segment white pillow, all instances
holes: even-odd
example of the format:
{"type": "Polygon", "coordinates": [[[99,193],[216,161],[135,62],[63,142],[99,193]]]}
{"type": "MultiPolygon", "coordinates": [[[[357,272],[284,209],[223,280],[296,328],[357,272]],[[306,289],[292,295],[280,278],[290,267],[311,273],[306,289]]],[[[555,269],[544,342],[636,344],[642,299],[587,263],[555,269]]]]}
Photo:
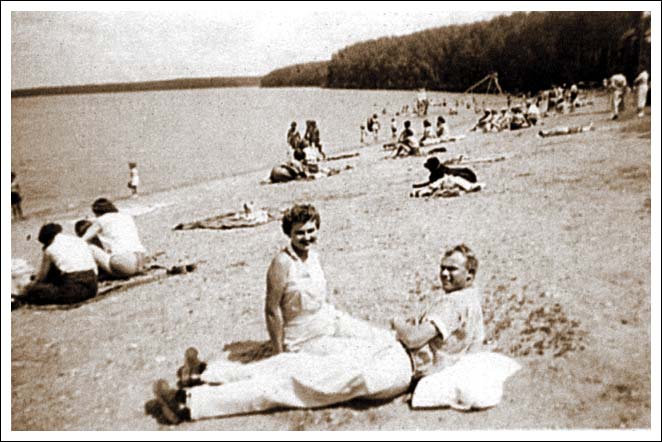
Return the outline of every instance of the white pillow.
{"type": "Polygon", "coordinates": [[[514,360],[501,354],[488,352],[466,354],[456,364],[441,371],[425,377],[419,381],[412,398],[412,408],[421,408],[448,407],[461,410],[480,409],[492,407],[500,402],[503,392],[503,382],[522,367],[514,360]]]}

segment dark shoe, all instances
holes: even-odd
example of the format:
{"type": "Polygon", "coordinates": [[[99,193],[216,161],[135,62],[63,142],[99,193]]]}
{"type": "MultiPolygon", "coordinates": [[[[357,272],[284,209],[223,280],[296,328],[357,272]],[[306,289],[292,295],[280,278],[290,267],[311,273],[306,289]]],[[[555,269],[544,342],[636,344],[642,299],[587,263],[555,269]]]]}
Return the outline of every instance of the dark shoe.
{"type": "Polygon", "coordinates": [[[160,415],[165,423],[172,425],[178,424],[182,422],[191,420],[190,411],[186,406],[186,395],[184,390],[179,390],[171,389],[166,380],[160,379],[154,383],[153,387],[156,403],[150,401],[144,405],[146,413],[154,415],[160,411],[160,415]]]}
{"type": "Polygon", "coordinates": [[[176,385],[180,388],[192,387],[203,383],[200,377],[206,368],[207,364],[199,359],[198,354],[198,350],[194,347],[190,347],[185,351],[184,365],[178,369],[177,374],[178,381],[176,385]]]}

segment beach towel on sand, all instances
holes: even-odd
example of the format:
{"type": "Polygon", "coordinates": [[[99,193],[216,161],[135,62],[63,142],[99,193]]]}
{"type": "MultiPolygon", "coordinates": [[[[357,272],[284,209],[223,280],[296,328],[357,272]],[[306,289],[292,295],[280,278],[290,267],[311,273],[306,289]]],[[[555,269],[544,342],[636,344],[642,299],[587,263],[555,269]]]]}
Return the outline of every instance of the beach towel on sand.
{"type": "Polygon", "coordinates": [[[503,383],[522,367],[514,360],[501,354],[490,352],[479,352],[465,355],[455,364],[439,372],[422,378],[417,385],[413,394],[411,404],[413,408],[425,408],[450,407],[459,410],[478,410],[496,406],[501,400],[503,393],[503,383]]]}
{"type": "Polygon", "coordinates": [[[447,175],[442,178],[429,185],[424,188],[416,190],[410,193],[410,197],[453,197],[461,195],[463,193],[475,192],[481,190],[485,185],[481,183],[472,183],[465,179],[459,176],[447,175]]]}
{"type": "Polygon", "coordinates": [[[180,223],[173,227],[173,230],[211,229],[220,230],[254,227],[274,221],[282,218],[282,211],[270,209],[255,210],[251,213],[241,212],[229,212],[206,218],[202,220],[185,223],[180,223]]]}

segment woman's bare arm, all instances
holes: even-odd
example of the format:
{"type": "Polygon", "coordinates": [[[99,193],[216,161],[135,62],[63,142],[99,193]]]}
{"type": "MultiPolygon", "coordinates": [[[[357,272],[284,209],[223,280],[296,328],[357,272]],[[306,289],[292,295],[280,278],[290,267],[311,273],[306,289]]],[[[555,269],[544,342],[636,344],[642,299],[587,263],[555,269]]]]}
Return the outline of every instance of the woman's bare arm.
{"type": "Polygon", "coordinates": [[[101,226],[96,222],[93,222],[92,224],[86,231],[82,237],[83,240],[87,242],[96,237],[101,230],[101,226]]]}
{"type": "Polygon", "coordinates": [[[266,323],[274,353],[280,353],[284,351],[283,342],[284,333],[283,328],[284,324],[282,314],[281,303],[283,292],[283,288],[287,274],[287,270],[279,255],[272,261],[267,274],[267,290],[265,308],[266,323]]]}

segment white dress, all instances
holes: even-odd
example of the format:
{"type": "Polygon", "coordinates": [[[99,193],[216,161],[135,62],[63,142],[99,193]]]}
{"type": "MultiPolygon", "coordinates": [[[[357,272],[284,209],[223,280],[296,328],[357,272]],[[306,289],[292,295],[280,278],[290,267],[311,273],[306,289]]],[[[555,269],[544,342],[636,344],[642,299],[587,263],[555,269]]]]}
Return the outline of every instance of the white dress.
{"type": "Polygon", "coordinates": [[[394,397],[406,390],[411,382],[412,368],[409,355],[391,331],[380,329],[335,309],[327,300],[326,281],[316,254],[312,252],[304,263],[290,247],[282,250],[291,260],[288,276],[284,285],[281,307],[283,314],[285,352],[261,361],[245,364],[221,360],[210,363],[202,376],[203,381],[210,384],[192,388],[189,392],[187,403],[193,419],[256,412],[280,407],[293,408],[314,408],[347,401],[359,397],[382,399],[394,397]]]}

